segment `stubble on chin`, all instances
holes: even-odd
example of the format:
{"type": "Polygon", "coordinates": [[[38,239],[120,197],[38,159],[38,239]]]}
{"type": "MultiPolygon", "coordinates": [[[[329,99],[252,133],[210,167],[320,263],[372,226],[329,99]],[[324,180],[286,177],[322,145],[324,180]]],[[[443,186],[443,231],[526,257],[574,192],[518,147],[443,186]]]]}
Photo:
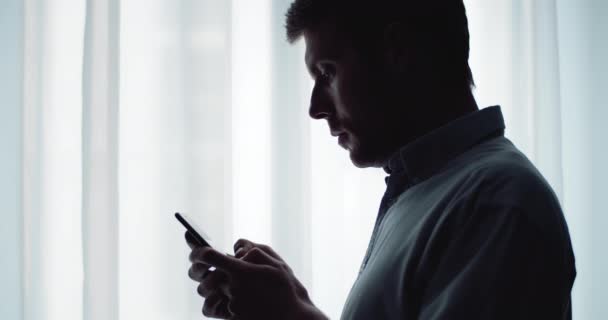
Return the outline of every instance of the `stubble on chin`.
{"type": "Polygon", "coordinates": [[[358,168],[382,167],[381,160],[378,159],[373,153],[369,152],[365,152],[365,149],[361,148],[360,145],[349,145],[348,151],[350,156],[351,162],[358,168]]]}
{"type": "Polygon", "coordinates": [[[389,159],[393,154],[393,151],[389,152],[384,151],[374,148],[366,148],[360,144],[358,140],[353,141],[349,141],[348,150],[350,154],[351,161],[356,167],[361,168],[368,168],[372,167],[377,168],[381,168],[385,167],[389,159]]]}

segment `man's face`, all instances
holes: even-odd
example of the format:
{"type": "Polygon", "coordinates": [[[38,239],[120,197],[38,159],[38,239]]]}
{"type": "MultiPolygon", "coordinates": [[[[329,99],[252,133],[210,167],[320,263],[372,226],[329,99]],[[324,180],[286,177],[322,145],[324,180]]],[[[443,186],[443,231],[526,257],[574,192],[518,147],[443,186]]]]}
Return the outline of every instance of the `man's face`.
{"type": "Polygon", "coordinates": [[[398,146],[396,133],[397,114],[393,111],[397,110],[390,78],[386,73],[381,61],[367,57],[355,50],[348,40],[331,24],[322,24],[312,30],[307,30],[304,34],[306,46],[306,65],[315,82],[311,98],[309,114],[313,119],[326,119],[332,135],[338,136],[339,144],[350,152],[351,160],[356,167],[382,167],[398,146]]]}

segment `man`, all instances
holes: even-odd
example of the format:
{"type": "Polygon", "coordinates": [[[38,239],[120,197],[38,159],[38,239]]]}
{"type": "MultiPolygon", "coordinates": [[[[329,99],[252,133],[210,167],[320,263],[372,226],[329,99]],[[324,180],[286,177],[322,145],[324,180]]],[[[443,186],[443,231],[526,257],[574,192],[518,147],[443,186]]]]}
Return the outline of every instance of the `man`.
{"type": "MultiPolygon", "coordinates": [[[[570,293],[576,273],[568,230],[559,203],[547,182],[523,154],[503,135],[505,126],[499,106],[479,110],[471,91],[474,81],[468,64],[469,38],[465,9],[461,0],[427,1],[403,0],[295,0],[287,14],[287,35],[291,42],[303,37],[306,44],[306,64],[315,82],[311,97],[310,117],[327,120],[332,135],[339,137],[339,144],[347,150],[355,167],[381,167],[390,174],[367,252],[342,313],[344,319],[571,319],[570,293]]],[[[208,316],[231,319],[327,319],[310,300],[306,291],[283,260],[269,247],[240,239],[235,245],[235,258],[207,248],[196,248],[187,234],[192,247],[190,277],[200,282],[199,293],[206,298],[203,313],[208,316]],[[209,273],[208,266],[214,266],[218,269],[209,273]]]]}

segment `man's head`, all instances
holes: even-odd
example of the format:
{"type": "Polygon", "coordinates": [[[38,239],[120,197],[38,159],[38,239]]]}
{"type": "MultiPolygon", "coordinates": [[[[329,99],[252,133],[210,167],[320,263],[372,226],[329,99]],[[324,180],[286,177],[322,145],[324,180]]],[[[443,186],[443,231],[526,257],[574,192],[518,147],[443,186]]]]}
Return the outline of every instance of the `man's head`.
{"type": "Polygon", "coordinates": [[[349,150],[352,162],[359,167],[381,167],[397,148],[429,130],[435,125],[439,114],[457,114],[460,101],[454,101],[454,105],[442,105],[441,101],[470,94],[473,81],[468,63],[469,49],[469,36],[466,14],[462,0],[378,0],[374,1],[356,0],[295,0],[286,14],[286,28],[288,40],[293,42],[303,37],[306,43],[306,64],[315,82],[310,105],[310,116],[315,119],[326,119],[333,135],[340,135],[340,144],[349,150]]]}

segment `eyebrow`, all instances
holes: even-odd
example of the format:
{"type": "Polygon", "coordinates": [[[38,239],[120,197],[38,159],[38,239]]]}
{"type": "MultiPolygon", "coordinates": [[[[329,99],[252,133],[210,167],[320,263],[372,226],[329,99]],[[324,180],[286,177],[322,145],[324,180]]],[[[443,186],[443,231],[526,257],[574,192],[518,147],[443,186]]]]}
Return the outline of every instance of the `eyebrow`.
{"type": "Polygon", "coordinates": [[[319,71],[317,67],[320,63],[335,63],[336,58],[329,55],[327,57],[319,58],[315,58],[311,57],[311,55],[307,53],[305,53],[305,64],[309,74],[310,74],[313,79],[317,77],[319,72],[319,71]]]}

